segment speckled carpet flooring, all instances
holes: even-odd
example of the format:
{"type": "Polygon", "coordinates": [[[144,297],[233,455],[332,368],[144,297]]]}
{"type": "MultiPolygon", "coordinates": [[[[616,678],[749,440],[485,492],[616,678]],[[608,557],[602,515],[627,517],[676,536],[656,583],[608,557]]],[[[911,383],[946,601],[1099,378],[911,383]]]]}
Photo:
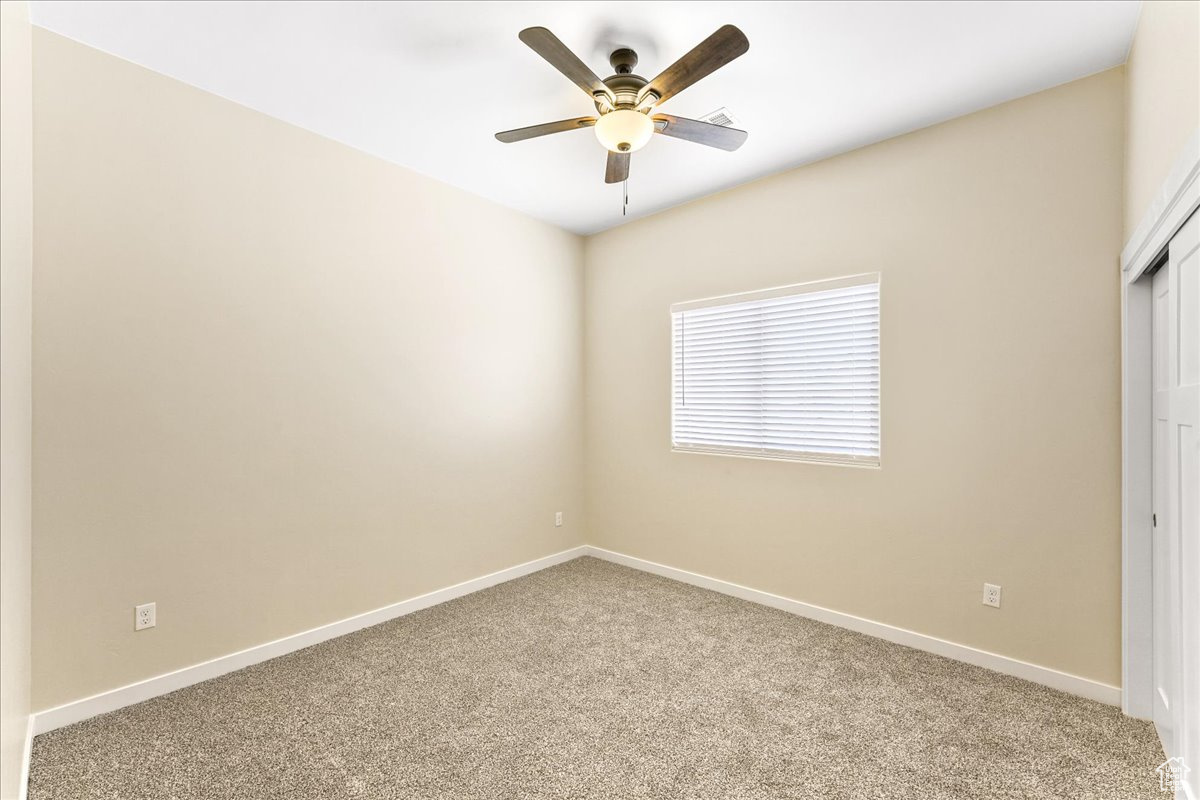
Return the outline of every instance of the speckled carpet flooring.
{"type": "Polygon", "coordinates": [[[34,739],[30,800],[71,798],[293,800],[348,798],[698,798],[915,799],[1012,798],[1117,800],[1161,797],[1153,769],[1164,759],[1151,725],[1123,717],[1119,710],[998,674],[601,561],[584,558],[34,739]]]}

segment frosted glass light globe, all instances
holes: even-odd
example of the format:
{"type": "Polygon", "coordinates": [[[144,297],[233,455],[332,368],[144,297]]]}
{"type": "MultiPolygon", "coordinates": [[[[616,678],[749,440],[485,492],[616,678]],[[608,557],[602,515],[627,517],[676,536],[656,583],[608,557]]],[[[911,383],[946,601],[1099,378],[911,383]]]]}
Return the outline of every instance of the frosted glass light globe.
{"type": "Polygon", "coordinates": [[[654,123],[646,114],[628,109],[618,109],[603,115],[598,119],[594,127],[598,139],[603,146],[612,152],[625,153],[636,151],[645,145],[650,139],[654,130],[654,123]]]}

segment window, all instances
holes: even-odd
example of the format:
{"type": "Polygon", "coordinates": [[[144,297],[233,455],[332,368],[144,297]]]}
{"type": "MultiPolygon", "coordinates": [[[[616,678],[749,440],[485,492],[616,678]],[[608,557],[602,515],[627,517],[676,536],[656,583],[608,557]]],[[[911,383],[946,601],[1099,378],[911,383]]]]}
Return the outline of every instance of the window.
{"type": "Polygon", "coordinates": [[[672,305],[673,346],[672,441],[675,450],[878,466],[880,456],[880,405],[879,275],[873,274],[672,305]]]}

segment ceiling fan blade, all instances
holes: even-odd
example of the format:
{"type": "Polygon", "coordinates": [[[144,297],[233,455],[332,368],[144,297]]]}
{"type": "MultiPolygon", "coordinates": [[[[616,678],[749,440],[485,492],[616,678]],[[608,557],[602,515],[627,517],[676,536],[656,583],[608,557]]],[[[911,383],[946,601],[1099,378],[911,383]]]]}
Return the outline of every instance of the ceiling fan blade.
{"type": "Polygon", "coordinates": [[[631,156],[631,153],[618,153],[610,151],[608,152],[605,176],[605,182],[609,184],[618,183],[622,182],[628,179],[631,156]]]}
{"type": "Polygon", "coordinates": [[[737,150],[749,137],[746,131],[696,120],[664,114],[655,114],[653,118],[655,122],[655,132],[665,135],[729,151],[737,150]]]}
{"type": "Polygon", "coordinates": [[[609,98],[613,98],[612,93],[596,74],[569,49],[550,31],[543,27],[530,27],[519,32],[519,39],[540,55],[560,72],[592,97],[597,93],[602,93],[609,98]]]}
{"type": "Polygon", "coordinates": [[[651,91],[659,96],[656,102],[660,104],[748,51],[750,43],[742,31],[733,25],[725,25],[719,29],[652,80],[640,93],[643,98],[651,91]]]}
{"type": "Polygon", "coordinates": [[[598,120],[594,117],[579,117],[495,133],[495,138],[504,143],[511,143],[555,133],[593,126],[598,120]]]}

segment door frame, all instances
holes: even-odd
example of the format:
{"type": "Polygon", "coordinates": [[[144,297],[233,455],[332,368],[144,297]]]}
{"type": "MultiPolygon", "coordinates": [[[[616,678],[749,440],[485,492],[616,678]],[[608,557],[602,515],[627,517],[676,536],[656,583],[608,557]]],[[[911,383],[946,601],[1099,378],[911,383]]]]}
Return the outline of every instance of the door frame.
{"type": "Polygon", "coordinates": [[[1151,281],[1147,271],[1159,263],[1171,239],[1200,205],[1200,128],[1191,136],[1150,206],[1121,253],[1122,462],[1122,710],[1129,716],[1150,720],[1153,711],[1152,592],[1152,387],[1151,378],[1152,330],[1152,302],[1151,281]]]}

